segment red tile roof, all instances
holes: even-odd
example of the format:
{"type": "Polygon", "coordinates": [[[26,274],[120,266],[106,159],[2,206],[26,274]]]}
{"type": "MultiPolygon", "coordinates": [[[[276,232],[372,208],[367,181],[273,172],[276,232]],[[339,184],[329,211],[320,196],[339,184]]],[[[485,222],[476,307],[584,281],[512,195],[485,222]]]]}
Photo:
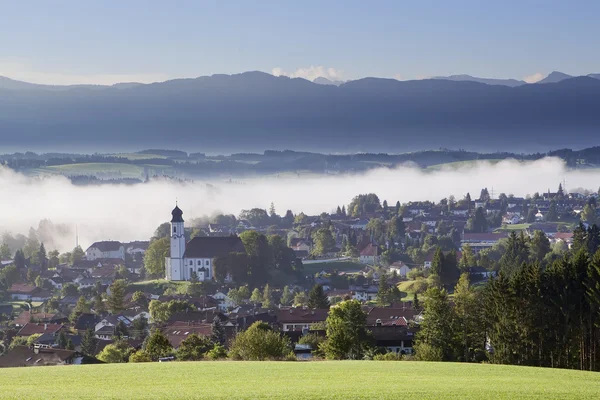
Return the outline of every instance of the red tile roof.
{"type": "Polygon", "coordinates": [[[381,320],[382,325],[398,325],[405,326],[407,321],[413,320],[416,313],[412,307],[400,308],[374,307],[367,312],[367,325],[372,326],[376,325],[377,320],[381,320]],[[393,322],[398,321],[400,322],[393,322]]]}
{"type": "Polygon", "coordinates": [[[48,324],[40,323],[26,323],[17,334],[17,336],[30,336],[34,334],[45,334],[43,333],[51,334],[55,334],[59,331],[65,327],[61,324],[56,324],[46,323],[48,324]]]}
{"type": "Polygon", "coordinates": [[[369,244],[368,246],[363,249],[360,253],[360,256],[377,256],[378,254],[378,247],[373,245],[374,244],[369,244]]]}
{"type": "Polygon", "coordinates": [[[207,323],[195,324],[189,324],[178,322],[173,322],[161,330],[167,337],[169,341],[174,348],[178,348],[182,341],[184,341],[189,335],[194,334],[206,336],[210,336],[212,332],[211,324],[207,323]]]}
{"type": "Polygon", "coordinates": [[[276,310],[276,315],[278,323],[314,323],[318,322],[325,321],[328,315],[329,309],[316,309],[290,308],[288,309],[280,309],[276,310]]]}
{"type": "Polygon", "coordinates": [[[34,292],[37,288],[36,286],[27,284],[25,283],[15,283],[9,288],[8,292],[18,294],[30,294],[34,292]]]}

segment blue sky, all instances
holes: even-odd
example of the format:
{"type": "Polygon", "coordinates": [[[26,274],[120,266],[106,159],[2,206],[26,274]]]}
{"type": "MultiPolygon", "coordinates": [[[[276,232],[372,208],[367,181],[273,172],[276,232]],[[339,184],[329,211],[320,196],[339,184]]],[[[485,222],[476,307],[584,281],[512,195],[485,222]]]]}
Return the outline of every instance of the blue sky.
{"type": "Polygon", "coordinates": [[[336,79],[353,79],[369,76],[409,79],[463,73],[485,77],[512,78],[539,77],[555,70],[573,74],[600,73],[599,25],[600,1],[579,0],[575,2],[531,0],[511,1],[400,1],[277,1],[265,0],[243,1],[226,0],[212,1],[87,1],[26,1],[0,0],[0,75],[42,83],[111,83],[119,81],[149,81],[256,70],[313,78],[320,75],[336,79]]]}

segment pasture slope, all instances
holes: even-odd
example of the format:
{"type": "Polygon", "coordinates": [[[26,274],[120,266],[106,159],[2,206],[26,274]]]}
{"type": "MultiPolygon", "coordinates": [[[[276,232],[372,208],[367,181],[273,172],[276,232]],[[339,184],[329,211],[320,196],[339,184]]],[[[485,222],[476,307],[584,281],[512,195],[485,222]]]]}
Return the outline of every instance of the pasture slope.
{"type": "Polygon", "coordinates": [[[0,370],[0,399],[190,399],[194,398],[239,399],[488,399],[597,399],[600,392],[600,373],[497,365],[412,362],[341,361],[326,362],[182,362],[134,364],[87,365],[81,366],[13,368],[0,370]]]}

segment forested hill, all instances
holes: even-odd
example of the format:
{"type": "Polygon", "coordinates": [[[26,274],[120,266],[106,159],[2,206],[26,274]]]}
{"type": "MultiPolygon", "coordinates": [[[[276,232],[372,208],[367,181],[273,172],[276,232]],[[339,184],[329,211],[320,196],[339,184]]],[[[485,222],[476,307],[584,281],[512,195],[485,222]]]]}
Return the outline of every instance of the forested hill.
{"type": "Polygon", "coordinates": [[[399,81],[391,79],[367,78],[336,85],[319,85],[306,80],[272,76],[258,71],[233,75],[216,75],[191,79],[181,79],[152,84],[120,87],[96,87],[76,86],[61,90],[51,90],[39,87],[0,89],[0,139],[5,146],[68,146],[93,151],[100,146],[172,147],[208,151],[255,151],[267,148],[332,151],[336,152],[379,151],[403,151],[429,148],[435,146],[472,149],[521,151],[528,149],[589,146],[595,144],[600,122],[600,80],[589,77],[576,77],[549,84],[534,84],[511,87],[472,82],[435,79],[415,81],[399,81]]]}

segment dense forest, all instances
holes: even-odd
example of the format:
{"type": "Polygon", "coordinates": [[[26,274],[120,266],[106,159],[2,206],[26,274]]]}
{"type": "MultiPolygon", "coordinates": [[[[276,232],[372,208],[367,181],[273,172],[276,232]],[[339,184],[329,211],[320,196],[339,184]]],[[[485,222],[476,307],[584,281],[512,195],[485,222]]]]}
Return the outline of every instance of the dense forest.
{"type": "Polygon", "coordinates": [[[600,371],[600,230],[595,225],[586,229],[581,225],[575,232],[573,247],[563,257],[543,268],[539,262],[530,262],[519,254],[527,251],[516,239],[508,248],[505,260],[499,273],[484,286],[478,288],[471,286],[467,274],[462,274],[451,296],[442,286],[430,288],[425,295],[423,319],[415,348],[419,359],[476,362],[488,359],[493,363],[591,370],[600,371]]]}

